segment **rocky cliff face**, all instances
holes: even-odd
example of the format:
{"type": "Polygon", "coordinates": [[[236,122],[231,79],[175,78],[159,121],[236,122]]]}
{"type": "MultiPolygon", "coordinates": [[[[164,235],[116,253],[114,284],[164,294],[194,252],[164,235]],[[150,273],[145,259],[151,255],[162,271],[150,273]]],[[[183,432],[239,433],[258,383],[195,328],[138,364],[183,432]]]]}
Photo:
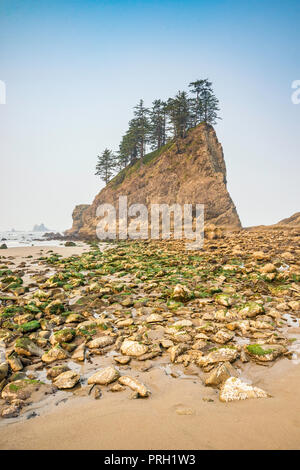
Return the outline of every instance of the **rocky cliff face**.
{"type": "Polygon", "coordinates": [[[83,212],[91,206],[87,204],[76,205],[75,207],[72,214],[73,224],[71,229],[66,231],[65,233],[68,234],[72,235],[77,234],[82,227],[84,222],[83,221],[83,212]]]}
{"type": "Polygon", "coordinates": [[[73,213],[73,226],[66,234],[86,238],[95,238],[97,221],[96,210],[100,204],[109,203],[118,206],[118,196],[128,196],[128,205],[135,203],[144,204],[148,206],[152,203],[183,204],[205,204],[205,224],[209,223],[232,228],[240,228],[241,224],[234,204],[226,188],[226,169],[222,147],[218,140],[213,127],[204,123],[190,130],[186,138],[181,140],[178,144],[171,142],[159,150],[147,155],[143,164],[139,161],[123,170],[101,190],[90,206],[82,205],[76,207],[73,213]]]}

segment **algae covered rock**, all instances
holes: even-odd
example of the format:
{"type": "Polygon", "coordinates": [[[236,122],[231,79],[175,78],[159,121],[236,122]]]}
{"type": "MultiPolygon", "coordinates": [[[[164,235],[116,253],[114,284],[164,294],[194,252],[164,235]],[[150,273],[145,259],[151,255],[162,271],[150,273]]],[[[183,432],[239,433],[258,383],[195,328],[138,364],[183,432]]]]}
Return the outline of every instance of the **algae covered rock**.
{"type": "Polygon", "coordinates": [[[76,246],[76,243],[71,241],[67,241],[66,243],[65,241],[65,246],[68,247],[72,247],[76,246]]]}
{"type": "Polygon", "coordinates": [[[40,326],[40,322],[36,320],[33,320],[22,324],[19,326],[19,330],[20,330],[24,333],[31,332],[39,329],[41,325],[40,326]]]}
{"type": "Polygon", "coordinates": [[[273,361],[288,350],[282,345],[276,344],[251,344],[249,345],[245,345],[244,348],[245,352],[252,358],[260,362],[266,362],[273,361]]]}
{"type": "Polygon", "coordinates": [[[8,401],[17,400],[15,399],[21,400],[25,400],[29,398],[33,392],[37,391],[42,388],[47,392],[53,391],[52,387],[37,380],[21,379],[22,380],[17,380],[7,384],[2,391],[1,397],[8,401]]]}
{"type": "Polygon", "coordinates": [[[67,317],[65,322],[66,324],[71,323],[78,323],[83,322],[84,318],[81,314],[75,313],[70,313],[67,317]]]}
{"type": "Polygon", "coordinates": [[[61,344],[63,343],[72,341],[76,334],[76,331],[73,329],[69,328],[65,328],[55,332],[54,333],[51,338],[50,341],[53,345],[57,343],[61,344]]]}
{"type": "Polygon", "coordinates": [[[252,302],[247,302],[240,310],[239,312],[243,318],[248,318],[246,317],[252,318],[264,312],[264,306],[256,302],[250,301],[252,302]]]}
{"type": "Polygon", "coordinates": [[[42,359],[43,362],[49,363],[54,362],[58,360],[62,360],[67,358],[69,357],[66,351],[59,346],[59,345],[50,349],[47,353],[43,354],[42,359]]]}
{"type": "Polygon", "coordinates": [[[31,340],[27,337],[17,338],[14,348],[14,349],[16,353],[22,356],[36,356],[41,357],[44,353],[43,349],[39,347],[31,340]]]}

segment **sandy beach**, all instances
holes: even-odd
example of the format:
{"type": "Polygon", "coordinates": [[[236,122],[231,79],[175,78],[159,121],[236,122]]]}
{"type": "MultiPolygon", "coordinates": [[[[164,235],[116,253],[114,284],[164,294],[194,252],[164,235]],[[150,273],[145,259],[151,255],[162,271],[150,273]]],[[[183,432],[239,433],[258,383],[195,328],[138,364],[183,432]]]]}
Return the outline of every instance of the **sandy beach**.
{"type": "Polygon", "coordinates": [[[149,400],[130,400],[127,396],[107,392],[99,401],[78,397],[56,406],[52,403],[39,417],[18,423],[2,425],[0,429],[0,449],[153,449],[300,449],[300,407],[299,400],[300,378],[300,366],[291,364],[286,359],[285,364],[277,364],[266,372],[264,367],[258,367],[253,376],[256,376],[256,385],[272,390],[274,397],[268,400],[252,400],[226,404],[220,403],[216,392],[190,380],[169,378],[160,370],[153,370],[141,378],[147,383],[151,383],[153,394],[149,400]],[[203,398],[213,400],[213,402],[204,401],[203,398]],[[192,415],[179,413],[192,412],[192,415]]]}
{"type": "Polygon", "coordinates": [[[36,266],[36,260],[42,256],[49,255],[52,251],[64,257],[75,255],[79,255],[88,250],[89,246],[84,243],[80,242],[79,246],[38,246],[29,246],[8,248],[0,251],[0,259],[4,260],[7,259],[11,261],[15,264],[19,262],[23,262],[27,260],[28,264],[32,264],[36,266]]]}
{"type": "MultiPolygon", "coordinates": [[[[151,393],[147,398],[133,399],[131,390],[126,388],[121,393],[102,385],[100,397],[97,401],[85,381],[94,371],[110,366],[116,352],[109,347],[105,351],[89,350],[97,354],[82,362],[69,360],[68,365],[82,377],[83,383],[70,390],[59,390],[27,403],[18,416],[0,420],[0,449],[7,449],[300,449],[300,409],[299,400],[300,378],[300,365],[297,359],[286,358],[261,364],[255,362],[237,363],[237,369],[240,379],[267,392],[272,397],[223,403],[219,399],[219,387],[205,387],[207,373],[194,363],[171,362],[168,354],[164,353],[151,361],[151,357],[141,361],[133,357],[130,364],[118,364],[120,375],[128,374],[147,386],[151,393]]],[[[22,267],[24,283],[30,285],[31,279],[39,273],[49,275],[46,261],[40,257],[59,255],[68,262],[71,258],[86,254],[91,249],[87,244],[73,247],[35,247],[13,248],[1,251],[1,264],[5,263],[13,269],[22,267]]],[[[288,338],[300,338],[300,329],[296,320],[294,326],[286,325],[284,331],[288,338]]],[[[152,326],[148,331],[150,341],[161,338],[164,330],[161,324],[152,326]]],[[[32,364],[37,364],[36,379],[45,378],[42,365],[37,358],[32,364]]],[[[121,278],[130,287],[130,279],[126,276],[121,278]]],[[[131,335],[130,330],[121,329],[122,334],[131,335]]],[[[112,304],[114,312],[117,306],[121,312],[121,305],[112,304]]],[[[209,307],[211,300],[203,304],[205,309],[209,307]]],[[[219,242],[222,251],[222,242],[213,241],[214,247],[219,242]]],[[[193,320],[194,325],[201,325],[198,320],[193,320]]],[[[114,259],[114,255],[108,255],[108,259],[114,259]]],[[[51,267],[50,274],[57,269],[51,267]]],[[[50,363],[45,370],[54,366],[50,363]]],[[[64,328],[58,325],[54,330],[64,328]]],[[[116,282],[113,274],[111,282],[116,282]]],[[[36,288],[30,287],[33,294],[36,288]]],[[[124,259],[125,267],[129,268],[124,259]]],[[[206,252],[209,253],[209,243],[206,252]]],[[[218,251],[214,249],[215,257],[218,251]]],[[[171,313],[167,315],[172,319],[171,313]]]]}

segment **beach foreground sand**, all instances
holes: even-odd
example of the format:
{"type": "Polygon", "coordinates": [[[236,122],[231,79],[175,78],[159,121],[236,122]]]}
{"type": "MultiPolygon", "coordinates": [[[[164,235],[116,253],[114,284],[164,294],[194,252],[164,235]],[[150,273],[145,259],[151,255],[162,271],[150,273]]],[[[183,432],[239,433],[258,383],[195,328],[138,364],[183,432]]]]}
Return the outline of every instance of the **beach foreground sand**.
{"type": "MultiPolygon", "coordinates": [[[[165,353],[154,360],[136,361],[132,359],[130,366],[120,366],[121,374],[130,374],[149,387],[151,393],[148,398],[132,399],[132,391],[126,389],[120,393],[109,391],[109,387],[101,387],[101,397],[96,400],[92,394],[87,393],[87,387],[79,386],[71,391],[60,391],[25,407],[19,417],[0,420],[0,449],[174,449],[300,449],[300,366],[299,361],[284,357],[277,361],[263,365],[252,361],[240,365],[240,377],[269,393],[273,397],[265,399],[255,399],[226,403],[219,402],[219,389],[205,386],[203,382],[203,373],[199,367],[191,363],[187,368],[181,363],[170,364],[169,355],[165,353]]],[[[63,256],[79,255],[90,249],[88,245],[73,247],[42,247],[12,248],[1,252],[1,261],[9,260],[15,264],[26,263],[24,281],[33,272],[46,266],[37,262],[38,258],[53,251],[63,256]]],[[[112,357],[108,350],[107,354],[93,355],[92,360],[78,365],[77,373],[86,378],[93,371],[111,364],[112,357]]],[[[300,327],[289,327],[290,336],[300,337],[300,327]]],[[[154,327],[148,334],[158,334],[161,327],[154,327]]]]}
{"type": "Polygon", "coordinates": [[[131,400],[122,394],[107,394],[99,400],[80,398],[73,399],[55,406],[50,406],[44,414],[35,418],[18,423],[10,424],[0,429],[0,449],[7,449],[300,449],[300,404],[299,400],[300,380],[300,365],[289,364],[287,360],[275,365],[268,373],[268,379],[264,379],[265,371],[261,369],[257,375],[257,385],[272,390],[274,397],[268,400],[262,399],[224,404],[220,402],[214,391],[195,384],[190,380],[168,378],[156,370],[148,373],[147,382],[151,383],[152,395],[149,399],[131,400]],[[213,402],[202,401],[209,397],[213,402]],[[177,413],[193,412],[193,415],[177,413]]]}

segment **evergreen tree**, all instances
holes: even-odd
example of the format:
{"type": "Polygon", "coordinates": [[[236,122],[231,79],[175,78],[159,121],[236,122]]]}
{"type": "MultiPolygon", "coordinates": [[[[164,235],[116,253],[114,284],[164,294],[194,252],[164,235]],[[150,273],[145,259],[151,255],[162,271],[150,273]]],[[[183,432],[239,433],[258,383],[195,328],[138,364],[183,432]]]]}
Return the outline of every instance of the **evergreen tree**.
{"type": "Polygon", "coordinates": [[[166,129],[167,111],[167,107],[166,103],[160,100],[155,100],[152,105],[150,113],[150,129],[149,140],[152,149],[158,149],[166,143],[166,129]]]}
{"type": "Polygon", "coordinates": [[[191,101],[191,111],[193,123],[194,127],[201,122],[206,122],[210,124],[215,124],[217,119],[221,119],[218,115],[219,108],[219,104],[218,100],[214,94],[212,87],[212,83],[207,79],[201,79],[203,80],[198,80],[189,84],[192,94],[197,95],[191,101]]]}
{"type": "Polygon", "coordinates": [[[96,175],[100,176],[103,181],[107,184],[111,178],[112,178],[116,163],[115,158],[115,157],[112,151],[106,148],[102,153],[102,154],[97,157],[98,159],[96,167],[96,171],[95,175],[96,175]]]}
{"type": "Polygon", "coordinates": [[[132,131],[137,143],[138,157],[143,161],[146,145],[148,141],[150,129],[150,125],[148,117],[150,111],[146,108],[144,106],[143,100],[141,99],[138,105],[134,109],[134,114],[135,118],[132,120],[133,126],[132,131]]]}
{"type": "Polygon", "coordinates": [[[187,93],[183,91],[179,91],[175,97],[176,98],[170,98],[167,103],[167,110],[169,119],[171,124],[171,128],[175,139],[184,138],[188,129],[190,126],[191,119],[190,106],[190,101],[188,98],[187,93]]]}
{"type": "Polygon", "coordinates": [[[119,168],[124,168],[129,164],[133,164],[137,160],[138,154],[138,147],[137,124],[133,118],[129,123],[129,128],[123,137],[119,146],[118,158],[117,159],[119,168]]]}
{"type": "Polygon", "coordinates": [[[203,121],[213,125],[218,120],[219,103],[213,91],[211,82],[207,79],[201,79],[190,83],[189,87],[193,97],[190,99],[185,91],[179,91],[174,98],[169,98],[167,102],[158,99],[153,101],[151,110],[145,108],[142,98],[138,105],[134,107],[134,116],[129,123],[129,127],[127,131],[123,136],[119,146],[115,162],[112,153],[110,160],[106,153],[107,164],[102,154],[99,158],[102,162],[97,164],[97,173],[106,181],[108,181],[115,165],[120,169],[125,168],[127,165],[132,164],[139,158],[143,161],[147,145],[150,144],[152,150],[158,149],[166,143],[168,136],[168,131],[171,131],[179,151],[179,140],[185,137],[189,128],[194,127],[203,121]],[[107,163],[111,160],[111,166],[107,163]]]}

